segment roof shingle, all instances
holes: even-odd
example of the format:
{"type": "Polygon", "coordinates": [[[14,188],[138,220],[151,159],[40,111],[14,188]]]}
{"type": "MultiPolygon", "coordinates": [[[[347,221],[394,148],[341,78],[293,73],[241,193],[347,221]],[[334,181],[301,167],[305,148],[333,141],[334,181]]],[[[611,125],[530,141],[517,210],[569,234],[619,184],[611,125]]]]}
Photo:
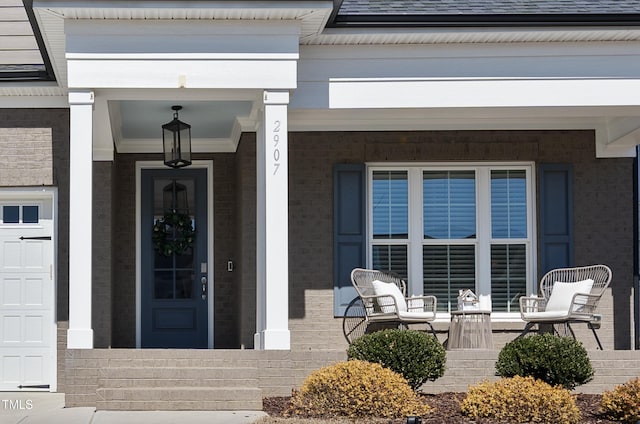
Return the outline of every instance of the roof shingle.
{"type": "Polygon", "coordinates": [[[338,15],[469,15],[556,14],[635,14],[640,13],[640,0],[343,0],[338,15]]]}

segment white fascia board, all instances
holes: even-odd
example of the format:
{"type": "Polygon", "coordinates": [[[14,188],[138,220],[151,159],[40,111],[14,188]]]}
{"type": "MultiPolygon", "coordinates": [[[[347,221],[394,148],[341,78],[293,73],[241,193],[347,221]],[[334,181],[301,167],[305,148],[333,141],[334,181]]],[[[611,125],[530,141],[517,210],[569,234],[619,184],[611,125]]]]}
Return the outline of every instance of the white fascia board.
{"type": "Polygon", "coordinates": [[[262,89],[266,88],[279,89],[296,89],[297,64],[295,60],[68,60],[68,77],[69,87],[80,88],[88,87],[99,88],[171,88],[262,89]]]}
{"type": "Polygon", "coordinates": [[[347,79],[338,78],[329,80],[329,109],[424,108],[484,108],[507,107],[586,107],[609,106],[636,106],[640,104],[637,94],[640,90],[640,79],[492,79],[488,78],[470,79],[368,79],[347,79]]]}

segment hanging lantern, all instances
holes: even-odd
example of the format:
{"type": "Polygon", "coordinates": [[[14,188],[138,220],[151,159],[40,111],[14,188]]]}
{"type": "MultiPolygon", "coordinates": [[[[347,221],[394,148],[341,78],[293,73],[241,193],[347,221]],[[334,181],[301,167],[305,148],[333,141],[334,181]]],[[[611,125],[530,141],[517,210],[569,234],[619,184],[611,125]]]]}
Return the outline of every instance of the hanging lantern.
{"type": "Polygon", "coordinates": [[[174,168],[179,168],[187,166],[191,164],[191,126],[183,122],[178,119],[178,112],[183,107],[176,105],[171,108],[174,112],[173,120],[166,124],[162,125],[163,133],[163,141],[164,165],[174,168]]]}

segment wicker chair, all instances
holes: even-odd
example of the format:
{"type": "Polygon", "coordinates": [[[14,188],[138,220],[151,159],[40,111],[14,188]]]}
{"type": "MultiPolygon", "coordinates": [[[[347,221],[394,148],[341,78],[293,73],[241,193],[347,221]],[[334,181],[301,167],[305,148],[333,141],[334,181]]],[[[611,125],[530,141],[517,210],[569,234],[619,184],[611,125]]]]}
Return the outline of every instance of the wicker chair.
{"type": "Polygon", "coordinates": [[[435,296],[418,296],[406,297],[406,282],[396,275],[381,271],[356,268],[351,273],[351,280],[362,302],[367,328],[370,324],[379,323],[397,323],[398,327],[406,328],[410,324],[427,324],[435,338],[436,334],[431,324],[435,319],[437,300],[435,296]]]}
{"type": "Polygon", "coordinates": [[[557,333],[556,324],[564,325],[565,332],[570,333],[575,339],[575,335],[570,325],[577,322],[586,323],[593,333],[599,348],[603,349],[596,331],[600,324],[601,315],[595,313],[598,303],[607,287],[609,286],[612,276],[610,268],[604,265],[594,265],[581,267],[555,269],[548,272],[540,281],[540,296],[520,297],[520,310],[522,319],[527,323],[523,331],[518,337],[524,336],[536,324],[551,324],[557,333]]]}

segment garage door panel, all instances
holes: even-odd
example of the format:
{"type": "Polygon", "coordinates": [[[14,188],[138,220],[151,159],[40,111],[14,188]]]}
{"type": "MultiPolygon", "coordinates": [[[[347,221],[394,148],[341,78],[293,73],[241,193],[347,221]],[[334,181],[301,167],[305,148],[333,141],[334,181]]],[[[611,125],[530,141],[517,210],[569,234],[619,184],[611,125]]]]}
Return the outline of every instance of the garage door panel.
{"type": "Polygon", "coordinates": [[[22,317],[18,315],[5,314],[2,318],[2,336],[1,341],[3,347],[9,347],[13,345],[19,344],[22,340],[22,317]]]}
{"type": "Polygon", "coordinates": [[[19,386],[32,386],[48,384],[48,379],[42,376],[49,376],[50,367],[48,349],[28,349],[20,354],[0,354],[0,390],[7,390],[14,391],[19,389],[19,386]]]}
{"type": "Polygon", "coordinates": [[[49,265],[45,264],[44,251],[44,241],[25,241],[23,246],[25,251],[23,256],[24,258],[24,269],[31,271],[42,272],[44,267],[49,265]]]}
{"type": "Polygon", "coordinates": [[[5,240],[1,243],[3,249],[1,268],[2,271],[9,271],[20,270],[22,266],[21,261],[22,252],[21,251],[21,241],[11,241],[5,240]]]}
{"type": "Polygon", "coordinates": [[[26,314],[21,311],[14,312],[6,311],[0,318],[0,348],[15,347],[34,348],[32,347],[49,346],[51,338],[49,325],[50,315],[37,312],[31,312],[26,314]]]}
{"type": "Polygon", "coordinates": [[[26,278],[24,283],[25,291],[25,300],[24,304],[32,310],[34,306],[43,306],[48,305],[50,299],[45,299],[46,296],[44,288],[44,282],[42,278],[26,278]]]}
{"type": "Polygon", "coordinates": [[[6,385],[5,389],[9,388],[12,384],[14,388],[16,386],[21,383],[21,356],[14,354],[7,354],[2,356],[0,363],[1,368],[0,373],[2,377],[2,382],[6,385]]]}
{"type": "Polygon", "coordinates": [[[23,380],[24,385],[42,384],[43,380],[42,379],[43,374],[46,367],[45,360],[44,356],[42,354],[38,355],[32,355],[25,355],[23,358],[23,362],[22,366],[24,371],[23,380]]]}
{"type": "Polygon", "coordinates": [[[5,307],[12,307],[21,305],[22,301],[21,302],[22,297],[21,295],[22,287],[21,278],[17,277],[6,277],[2,279],[2,287],[0,291],[0,304],[5,307]]]}
{"type": "Polygon", "coordinates": [[[17,275],[8,275],[0,280],[0,306],[2,306],[3,310],[11,308],[11,309],[40,310],[45,309],[49,310],[53,293],[52,287],[53,283],[48,276],[43,276],[33,275],[25,278],[17,275]]]}

